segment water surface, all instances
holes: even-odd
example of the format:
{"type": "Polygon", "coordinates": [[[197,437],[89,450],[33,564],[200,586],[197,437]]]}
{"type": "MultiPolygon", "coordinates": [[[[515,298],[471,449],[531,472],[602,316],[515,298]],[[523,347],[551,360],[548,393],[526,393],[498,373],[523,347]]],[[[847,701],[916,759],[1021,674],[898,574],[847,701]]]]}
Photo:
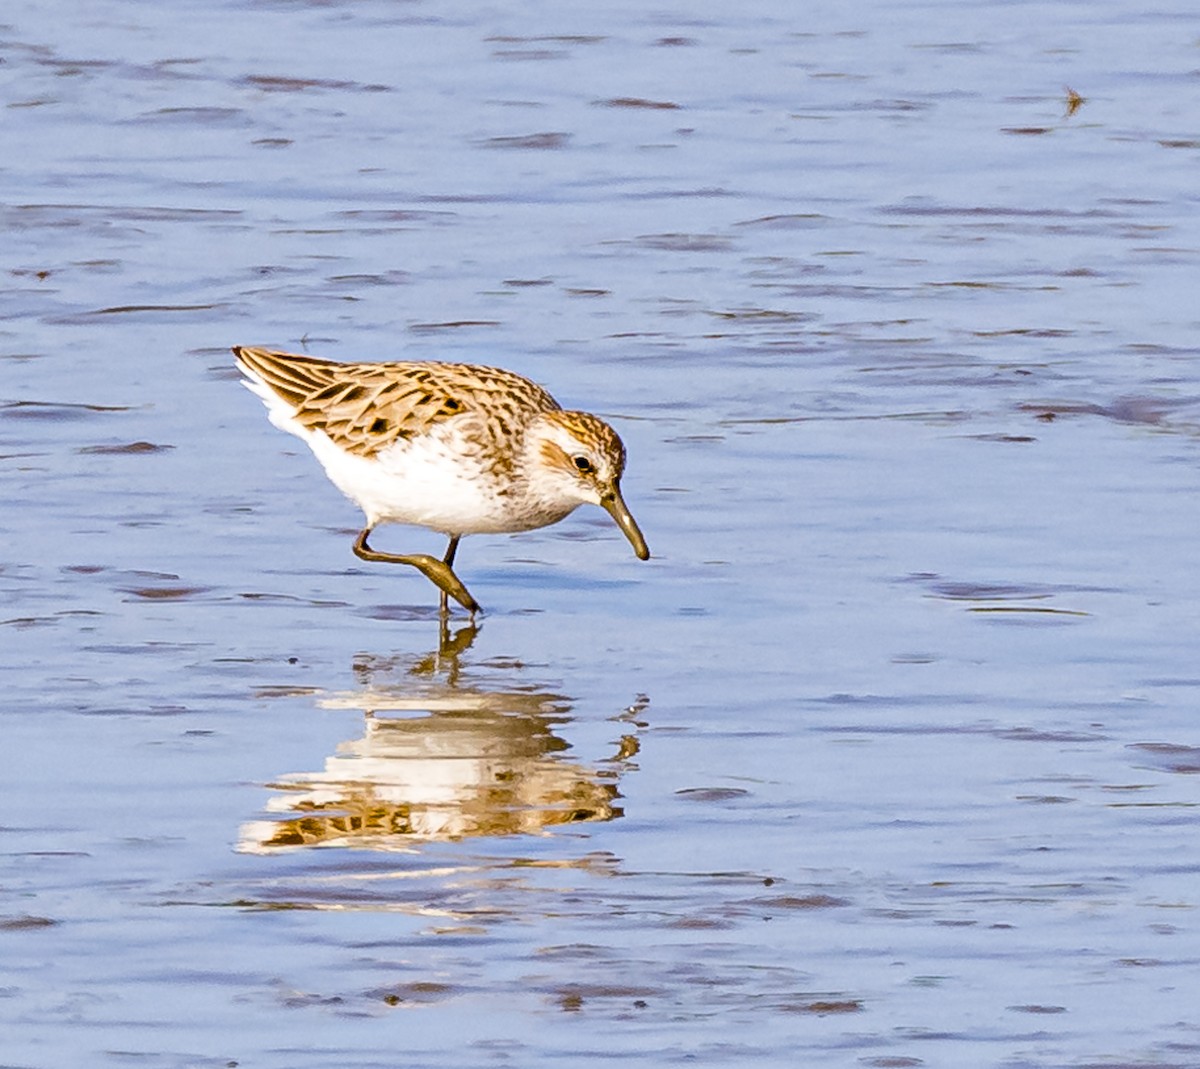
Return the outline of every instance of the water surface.
{"type": "MultiPolygon", "coordinates": [[[[86,4],[72,20],[27,0],[2,15],[4,314],[0,327],[0,643],[4,810],[0,818],[0,1063],[13,1066],[324,1067],[634,1064],[945,1066],[1200,1065],[1196,837],[1200,494],[1194,11],[1179,3],[1144,13],[1110,2],[830,7],[794,13],[774,4],[658,8],[404,3],[86,4]],[[229,345],[262,344],[337,358],[475,359],[514,368],[617,425],[631,454],[624,490],[655,555],[644,565],[598,509],[525,536],[466,539],[458,570],[488,611],[475,631],[460,616],[442,636],[425,580],[350,555],[358,514],[235,381],[229,345]]],[[[435,535],[381,531],[380,548],[439,552],[435,535]]]]}

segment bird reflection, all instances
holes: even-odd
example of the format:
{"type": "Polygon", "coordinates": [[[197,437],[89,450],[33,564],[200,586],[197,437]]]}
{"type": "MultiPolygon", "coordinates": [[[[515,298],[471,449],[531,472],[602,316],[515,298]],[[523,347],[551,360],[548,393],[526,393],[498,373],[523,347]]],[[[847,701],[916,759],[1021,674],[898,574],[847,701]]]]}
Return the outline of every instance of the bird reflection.
{"type": "Polygon", "coordinates": [[[477,630],[472,626],[442,636],[436,651],[420,658],[360,655],[353,666],[358,688],[348,693],[327,695],[318,702],[324,708],[363,710],[365,717],[362,736],[340,743],[321,771],[287,774],[270,785],[276,792],[265,808],[274,817],[244,824],[238,849],[260,853],[309,846],[334,846],[389,851],[417,849],[422,843],[488,836],[537,833],[557,825],[611,820],[620,816],[618,780],[637,754],[642,698],[615,719],[623,724],[612,755],[592,767],[565,756],[571,745],[555,731],[572,721],[570,699],[517,678],[521,665],[492,661],[478,668],[462,665],[477,630]]]}

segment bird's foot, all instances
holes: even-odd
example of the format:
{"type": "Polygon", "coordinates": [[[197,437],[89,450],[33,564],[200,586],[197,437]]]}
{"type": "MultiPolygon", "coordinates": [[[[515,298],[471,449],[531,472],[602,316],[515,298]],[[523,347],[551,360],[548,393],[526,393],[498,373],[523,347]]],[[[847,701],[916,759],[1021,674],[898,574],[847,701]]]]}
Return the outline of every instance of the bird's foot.
{"type": "Polygon", "coordinates": [[[403,561],[419,570],[442,591],[443,604],[447,596],[451,597],[466,609],[474,616],[480,609],[479,605],[449,565],[437,558],[426,554],[404,555],[403,561]]]}
{"type": "Polygon", "coordinates": [[[452,569],[451,565],[458,539],[452,539],[445,561],[426,554],[396,554],[374,550],[366,541],[372,528],[368,527],[361,531],[353,546],[354,553],[362,559],[370,561],[405,564],[416,568],[438,587],[441,592],[440,606],[443,616],[448,608],[447,596],[452,597],[470,612],[473,620],[476,613],[481,611],[479,605],[452,569]]]}

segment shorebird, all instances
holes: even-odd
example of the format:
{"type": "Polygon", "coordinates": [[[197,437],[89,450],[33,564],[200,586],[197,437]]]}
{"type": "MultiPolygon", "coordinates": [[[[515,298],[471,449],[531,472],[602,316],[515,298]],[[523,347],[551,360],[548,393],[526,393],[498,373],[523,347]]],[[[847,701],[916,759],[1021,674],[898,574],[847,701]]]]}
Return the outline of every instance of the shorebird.
{"type": "Polygon", "coordinates": [[[650,556],[644,537],[621,496],[620,481],[625,465],[625,446],[611,426],[591,413],[564,410],[544,388],[517,374],[493,367],[439,362],[339,362],[239,345],[232,348],[249,389],[264,401],[272,424],[306,441],[332,482],[364,511],[366,521],[352,548],[364,560],[404,564],[417,568],[439,588],[443,616],[451,596],[474,616],[480,607],[453,570],[459,540],[466,534],[520,532],[558,523],[582,504],[597,504],[609,513],[642,561],[650,556]],[[449,540],[444,557],[380,552],[368,545],[369,534],[384,522],[422,526],[445,534],[449,540]]]}

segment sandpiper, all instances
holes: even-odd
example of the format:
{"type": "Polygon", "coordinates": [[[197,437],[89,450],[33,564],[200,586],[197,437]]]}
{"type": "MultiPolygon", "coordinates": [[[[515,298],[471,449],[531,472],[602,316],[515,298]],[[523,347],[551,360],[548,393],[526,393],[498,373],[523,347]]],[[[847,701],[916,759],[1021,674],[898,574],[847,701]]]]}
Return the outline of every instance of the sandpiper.
{"type": "Polygon", "coordinates": [[[363,560],[405,564],[417,568],[439,588],[441,613],[446,614],[451,596],[473,615],[480,607],[453,570],[456,550],[463,534],[521,532],[557,523],[584,502],[601,506],[611,515],[642,561],[650,557],[646,542],[619,490],[626,457],[622,440],[606,422],[586,412],[564,410],[544,388],[515,373],[493,367],[435,362],[336,362],[241,345],[232,348],[249,389],[264,401],[271,423],[305,440],[334,484],[364,511],[366,522],[352,549],[363,560]],[[366,541],[375,527],[385,522],[423,526],[448,535],[449,543],[442,560],[426,554],[394,554],[373,550],[366,541]]]}

